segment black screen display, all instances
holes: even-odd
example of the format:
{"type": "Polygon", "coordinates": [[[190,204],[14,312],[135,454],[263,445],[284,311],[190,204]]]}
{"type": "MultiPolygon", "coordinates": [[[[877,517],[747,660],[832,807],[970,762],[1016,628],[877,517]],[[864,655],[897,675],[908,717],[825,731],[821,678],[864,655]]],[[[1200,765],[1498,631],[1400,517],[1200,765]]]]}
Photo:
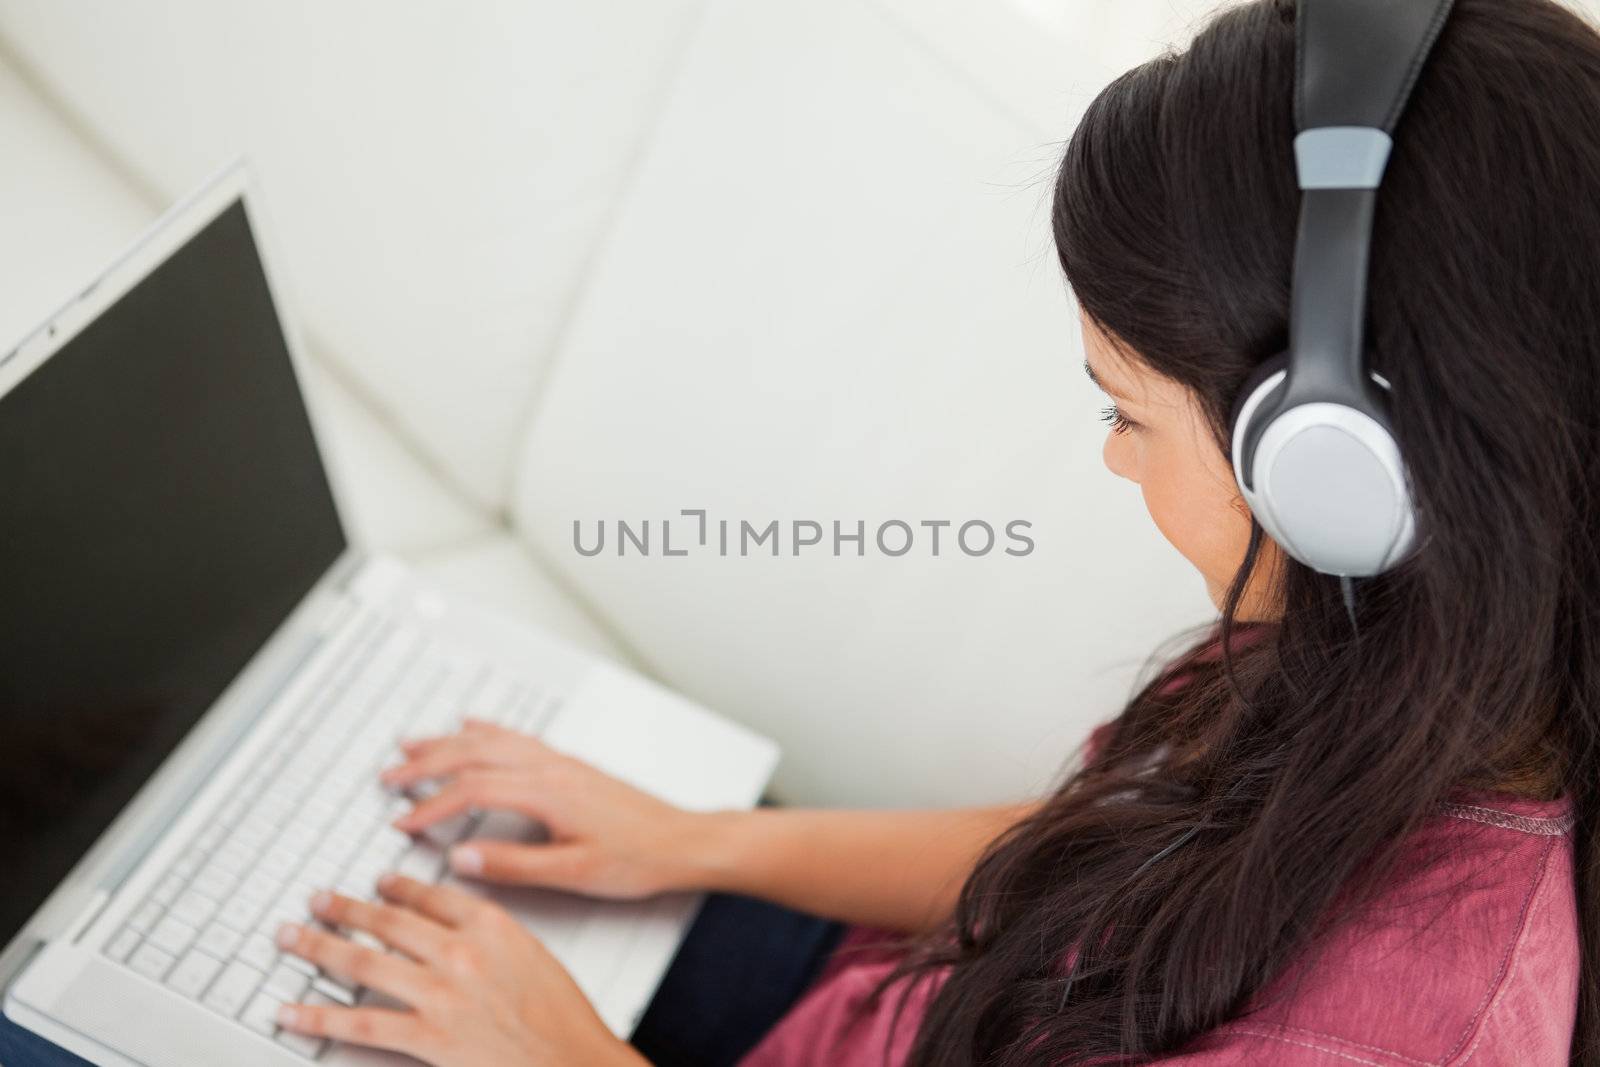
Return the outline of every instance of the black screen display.
{"type": "Polygon", "coordinates": [[[242,201],[236,202],[0,401],[0,850],[8,873],[0,883],[0,946],[15,933],[346,546],[242,201]]]}

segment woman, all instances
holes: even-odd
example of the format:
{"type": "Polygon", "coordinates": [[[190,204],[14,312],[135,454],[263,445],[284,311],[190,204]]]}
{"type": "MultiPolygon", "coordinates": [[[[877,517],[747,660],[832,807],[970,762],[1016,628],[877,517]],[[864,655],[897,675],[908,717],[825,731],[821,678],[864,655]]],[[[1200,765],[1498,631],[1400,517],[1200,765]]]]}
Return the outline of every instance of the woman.
{"type": "MultiPolygon", "coordinates": [[[[415,831],[468,807],[517,809],[547,822],[548,845],[467,844],[451,860],[468,876],[620,898],[696,888],[748,895],[853,924],[914,935],[908,946],[857,931],[786,1017],[744,1058],[751,1065],[1178,1063],[1182,1064],[1600,1064],[1600,845],[1600,365],[1600,36],[1553,0],[1459,0],[1412,95],[1378,203],[1367,326],[1430,536],[1413,557],[1342,598],[1338,581],[1302,566],[1263,536],[1238,493],[1226,453],[1229,409],[1252,368],[1284,348],[1298,193],[1292,154],[1295,10],[1290,0],[1257,0],[1219,15],[1182,54],[1165,55],[1122,76],[1093,102],[1060,165],[1052,221],[1061,263],[1081,305],[1088,370],[1115,401],[1104,456],[1110,470],[1139,484],[1156,526],[1204,577],[1221,619],[1097,733],[1083,766],[1040,803],[963,812],[683,814],[531,741],[481,726],[409,745],[391,783],[445,782],[402,821],[415,831]]],[[[286,1028],[394,1048],[448,1066],[641,1064],[641,1052],[609,1035],[555,961],[503,913],[463,894],[395,879],[383,883],[381,906],[322,895],[316,914],[398,948],[387,957],[310,927],[284,930],[284,949],[392,995],[409,1008],[290,1006],[286,1028]]]]}

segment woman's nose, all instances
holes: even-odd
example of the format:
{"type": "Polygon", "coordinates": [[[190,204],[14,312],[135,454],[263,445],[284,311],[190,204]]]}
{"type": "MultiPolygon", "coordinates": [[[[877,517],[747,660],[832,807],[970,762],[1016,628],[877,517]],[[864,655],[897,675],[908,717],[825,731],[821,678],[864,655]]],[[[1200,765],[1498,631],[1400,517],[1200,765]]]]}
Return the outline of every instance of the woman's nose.
{"type": "Polygon", "coordinates": [[[1108,433],[1103,446],[1102,457],[1104,464],[1112,474],[1136,482],[1126,452],[1126,444],[1117,433],[1108,433]]]}

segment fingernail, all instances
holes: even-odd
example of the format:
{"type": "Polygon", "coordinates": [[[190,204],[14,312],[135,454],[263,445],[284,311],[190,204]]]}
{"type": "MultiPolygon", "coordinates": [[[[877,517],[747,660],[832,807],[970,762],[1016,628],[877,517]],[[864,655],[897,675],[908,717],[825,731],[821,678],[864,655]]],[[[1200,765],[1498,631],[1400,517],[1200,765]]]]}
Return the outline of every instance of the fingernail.
{"type": "Polygon", "coordinates": [[[298,1013],[294,1006],[286,1004],[279,1007],[276,1014],[276,1024],[282,1027],[294,1027],[298,1021],[298,1013]]]}
{"type": "Polygon", "coordinates": [[[310,907],[313,913],[322,913],[331,907],[333,902],[332,894],[325,890],[319,890],[310,897],[310,907]]]}
{"type": "Polygon", "coordinates": [[[483,859],[481,853],[478,849],[467,846],[459,846],[452,849],[449,854],[449,862],[452,869],[459,873],[474,875],[481,873],[483,866],[483,859]]]}
{"type": "Polygon", "coordinates": [[[391,872],[382,874],[377,880],[376,885],[377,889],[381,892],[385,892],[393,889],[397,883],[397,875],[391,872]]]}
{"type": "Polygon", "coordinates": [[[286,949],[292,949],[298,942],[301,932],[300,925],[291,923],[285,923],[278,928],[275,939],[279,948],[286,949]]]}

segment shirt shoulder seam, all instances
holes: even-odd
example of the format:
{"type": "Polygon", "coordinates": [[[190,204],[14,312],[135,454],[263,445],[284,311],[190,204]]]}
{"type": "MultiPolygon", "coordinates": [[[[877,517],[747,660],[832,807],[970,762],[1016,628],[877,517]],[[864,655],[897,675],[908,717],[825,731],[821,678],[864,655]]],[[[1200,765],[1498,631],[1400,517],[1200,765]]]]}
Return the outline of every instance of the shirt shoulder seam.
{"type": "Polygon", "coordinates": [[[1571,812],[1556,816],[1528,816],[1493,808],[1450,802],[1440,804],[1440,812],[1445,816],[1538,836],[1563,836],[1571,830],[1575,822],[1575,814],[1571,812]]]}
{"type": "Polygon", "coordinates": [[[1457,1044],[1443,1059],[1444,1064],[1464,1064],[1473,1058],[1486,1031],[1484,1025],[1500,1002],[1521,958],[1520,949],[1526,938],[1534,913],[1543,902],[1550,857],[1556,842],[1551,841],[1544,852],[1534,884],[1525,900],[1516,935],[1508,949],[1500,970],[1486,997],[1457,1044]],[[1475,1030],[1476,1035],[1460,1060],[1454,1058],[1475,1030]]]}

